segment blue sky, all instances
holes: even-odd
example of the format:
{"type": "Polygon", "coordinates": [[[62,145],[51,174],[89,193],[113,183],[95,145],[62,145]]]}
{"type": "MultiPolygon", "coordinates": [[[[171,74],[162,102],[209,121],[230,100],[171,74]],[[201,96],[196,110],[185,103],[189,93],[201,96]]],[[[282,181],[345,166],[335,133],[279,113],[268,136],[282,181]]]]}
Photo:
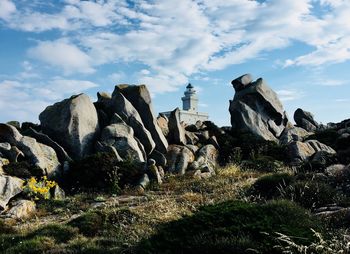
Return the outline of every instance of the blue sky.
{"type": "Polygon", "coordinates": [[[75,94],[85,92],[95,101],[97,91],[113,91],[115,83],[147,84],[153,96],[155,112],[171,110],[180,105],[185,85],[190,82],[197,88],[200,100],[200,111],[208,112],[212,120],[219,125],[229,125],[230,117],[228,110],[229,101],[235,94],[230,84],[231,80],[245,73],[250,73],[256,78],[263,77],[279,95],[291,119],[296,108],[300,107],[314,113],[316,120],[325,123],[350,118],[350,25],[348,18],[350,11],[350,0],[268,0],[264,1],[244,0],[138,0],[97,0],[93,1],[65,0],[0,0],[0,122],[13,120],[38,122],[38,115],[46,106],[75,94]]]}

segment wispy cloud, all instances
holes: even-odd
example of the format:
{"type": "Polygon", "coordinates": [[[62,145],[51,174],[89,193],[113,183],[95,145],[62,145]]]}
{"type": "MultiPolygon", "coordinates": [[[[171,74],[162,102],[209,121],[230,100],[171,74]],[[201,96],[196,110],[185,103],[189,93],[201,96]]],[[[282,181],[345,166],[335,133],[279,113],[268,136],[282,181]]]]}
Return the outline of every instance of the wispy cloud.
{"type": "MultiPolygon", "coordinates": [[[[350,11],[350,2],[346,0],[276,0],[262,1],[234,0],[230,1],[218,0],[161,0],[145,1],[109,0],[97,1],[63,0],[58,4],[54,1],[40,1],[0,0],[0,13],[1,25],[8,28],[42,35],[46,32],[51,32],[49,37],[41,36],[36,37],[35,45],[26,50],[30,59],[48,69],[55,75],[65,76],[61,80],[75,79],[71,75],[91,75],[107,64],[121,64],[138,63],[142,67],[131,69],[127,76],[140,83],[146,83],[153,94],[173,91],[188,82],[189,77],[216,70],[221,70],[231,65],[243,63],[255,58],[262,58],[266,52],[286,48],[296,42],[309,46],[307,52],[285,59],[280,59],[286,69],[291,66],[320,66],[343,62],[350,59],[350,25],[348,18],[350,11]],[[315,13],[315,5],[325,12],[315,13]],[[38,8],[43,4],[47,8],[38,8]]],[[[282,100],[293,100],[303,95],[299,91],[280,90],[282,100]]],[[[21,76],[23,81],[29,82],[35,73],[24,70],[21,76]]],[[[341,85],[343,81],[325,80],[319,84],[331,86],[341,85]]],[[[117,81],[124,78],[121,72],[116,71],[107,78],[117,81]]]]}
{"type": "Polygon", "coordinates": [[[56,77],[44,83],[37,83],[33,84],[20,82],[15,80],[5,80],[0,83],[0,105],[1,117],[5,119],[28,120],[36,122],[36,118],[43,109],[50,104],[73,94],[77,94],[97,86],[99,85],[89,81],[79,80],[72,80],[56,77]],[[20,99],[20,103],[18,103],[19,97],[20,99]]]}
{"type": "Polygon", "coordinates": [[[304,94],[302,91],[294,90],[290,90],[284,89],[286,90],[278,90],[277,93],[279,97],[280,100],[283,101],[283,102],[296,100],[301,98],[305,95],[304,94]]]}
{"type": "Polygon", "coordinates": [[[40,60],[45,63],[52,65],[52,66],[61,68],[65,74],[69,74],[77,72],[80,73],[92,73],[95,71],[92,65],[92,61],[90,56],[76,46],[65,39],[61,39],[56,41],[44,41],[40,42],[37,46],[28,50],[28,55],[33,58],[40,60]]]}

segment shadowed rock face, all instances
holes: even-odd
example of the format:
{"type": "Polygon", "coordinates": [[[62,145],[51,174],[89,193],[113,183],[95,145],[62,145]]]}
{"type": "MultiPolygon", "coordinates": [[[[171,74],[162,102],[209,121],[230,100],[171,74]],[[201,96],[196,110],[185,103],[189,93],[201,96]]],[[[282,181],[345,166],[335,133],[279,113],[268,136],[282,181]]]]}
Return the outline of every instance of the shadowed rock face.
{"type": "Polygon", "coordinates": [[[112,95],[113,96],[120,92],[124,95],[127,100],[131,102],[131,103],[135,108],[138,112],[141,117],[143,123],[146,128],[150,133],[156,145],[156,150],[157,150],[163,153],[167,152],[168,143],[162,131],[158,125],[156,118],[154,114],[152,105],[151,101],[151,97],[147,88],[145,85],[138,85],[140,86],[132,85],[117,85],[112,95]]]}
{"type": "Polygon", "coordinates": [[[0,124],[0,142],[6,142],[15,148],[16,151],[12,150],[12,151],[17,152],[15,158],[10,159],[16,162],[16,158],[19,154],[24,155],[25,159],[33,165],[35,165],[42,170],[42,174],[46,174],[50,176],[59,172],[60,166],[55,150],[49,146],[41,143],[37,142],[37,140],[31,137],[21,135],[18,130],[14,127],[10,125],[4,124],[0,124]]]}
{"type": "Polygon", "coordinates": [[[233,83],[236,92],[233,100],[231,100],[229,109],[231,116],[231,124],[233,130],[241,132],[249,132],[266,140],[277,141],[282,132],[287,125],[288,119],[282,105],[275,92],[267,85],[265,81],[261,78],[254,82],[249,83],[250,77],[242,78],[243,76],[231,82],[233,83]],[[241,79],[243,83],[239,85],[241,79]]]}
{"type": "Polygon", "coordinates": [[[300,108],[299,108],[295,111],[294,116],[294,120],[298,126],[308,131],[315,131],[319,126],[319,125],[314,119],[314,118],[313,114],[307,111],[305,111],[300,108]]]}
{"type": "Polygon", "coordinates": [[[81,94],[64,100],[46,108],[39,116],[43,132],[63,147],[73,159],[80,159],[92,153],[96,136],[99,130],[98,118],[96,110],[93,104],[88,96],[84,94],[81,94]]]}
{"type": "Polygon", "coordinates": [[[143,150],[143,146],[139,143],[137,141],[134,137],[134,133],[133,129],[124,122],[115,123],[108,126],[103,129],[101,133],[101,144],[104,146],[111,146],[115,148],[120,156],[121,156],[123,160],[131,159],[132,160],[136,160],[140,162],[144,162],[145,160],[144,154],[142,150],[143,150]]]}
{"type": "Polygon", "coordinates": [[[5,209],[7,204],[11,198],[22,192],[22,186],[24,182],[24,181],[16,177],[7,176],[3,175],[0,175],[0,210],[1,210],[5,209]]]}
{"type": "Polygon", "coordinates": [[[113,94],[110,104],[110,112],[117,113],[123,120],[128,125],[133,128],[135,135],[140,141],[144,147],[147,155],[151,153],[155,147],[155,142],[154,142],[150,132],[146,129],[140,115],[133,105],[123,96],[123,94],[116,90],[113,94]]]}

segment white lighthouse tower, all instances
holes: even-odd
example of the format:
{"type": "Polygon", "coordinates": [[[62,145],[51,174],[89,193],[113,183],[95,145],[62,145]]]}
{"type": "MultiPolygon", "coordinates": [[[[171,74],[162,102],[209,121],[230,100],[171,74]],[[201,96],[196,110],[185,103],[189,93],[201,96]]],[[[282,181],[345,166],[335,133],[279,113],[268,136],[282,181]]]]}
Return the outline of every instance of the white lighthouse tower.
{"type": "MultiPolygon", "coordinates": [[[[203,121],[201,122],[208,120],[209,117],[207,113],[202,113],[198,112],[198,98],[196,92],[196,91],[190,82],[186,87],[184,94],[185,95],[181,98],[183,103],[182,110],[180,110],[180,121],[185,123],[188,124],[194,124],[198,121],[203,121]]],[[[168,117],[170,116],[171,111],[167,111],[169,112],[164,112],[160,113],[163,114],[168,117]]]]}
{"type": "Polygon", "coordinates": [[[188,111],[192,111],[197,112],[198,110],[198,98],[196,94],[196,90],[194,90],[194,87],[189,83],[186,88],[186,90],[184,93],[184,97],[182,97],[183,106],[183,110],[188,111]]]}

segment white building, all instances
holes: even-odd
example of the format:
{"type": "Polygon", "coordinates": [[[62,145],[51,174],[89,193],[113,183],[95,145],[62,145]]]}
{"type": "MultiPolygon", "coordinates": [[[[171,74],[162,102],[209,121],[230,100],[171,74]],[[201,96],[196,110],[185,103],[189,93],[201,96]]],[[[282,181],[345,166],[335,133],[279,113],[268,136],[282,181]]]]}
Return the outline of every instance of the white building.
{"type": "MultiPolygon", "coordinates": [[[[198,112],[198,98],[196,92],[191,84],[188,84],[184,93],[184,97],[181,98],[183,103],[182,111],[181,109],[180,112],[180,122],[183,122],[182,121],[187,124],[194,124],[198,121],[207,121],[209,117],[207,113],[204,113],[198,112]]],[[[164,112],[160,113],[163,114],[167,116],[168,118],[170,115],[171,111],[167,111],[169,112],[164,112]]]]}

